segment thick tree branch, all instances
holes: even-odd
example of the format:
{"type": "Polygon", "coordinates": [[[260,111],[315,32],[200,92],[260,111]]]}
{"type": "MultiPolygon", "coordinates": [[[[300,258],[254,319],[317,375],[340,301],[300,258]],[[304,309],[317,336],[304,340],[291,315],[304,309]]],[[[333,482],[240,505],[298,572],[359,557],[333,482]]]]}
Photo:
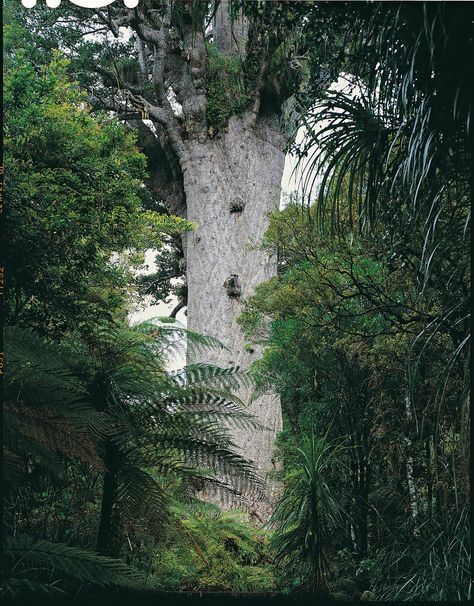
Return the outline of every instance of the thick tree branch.
{"type": "Polygon", "coordinates": [[[169,317],[172,318],[176,318],[178,312],[185,307],[186,307],[186,303],[183,301],[179,301],[177,305],[175,306],[171,312],[169,317]]]}
{"type": "Polygon", "coordinates": [[[150,189],[166,206],[171,213],[182,217],[186,217],[186,205],[183,184],[183,179],[179,159],[170,147],[165,130],[157,125],[153,131],[143,120],[137,120],[134,125],[138,133],[138,143],[148,160],[148,167],[149,177],[146,183],[150,189]]]}

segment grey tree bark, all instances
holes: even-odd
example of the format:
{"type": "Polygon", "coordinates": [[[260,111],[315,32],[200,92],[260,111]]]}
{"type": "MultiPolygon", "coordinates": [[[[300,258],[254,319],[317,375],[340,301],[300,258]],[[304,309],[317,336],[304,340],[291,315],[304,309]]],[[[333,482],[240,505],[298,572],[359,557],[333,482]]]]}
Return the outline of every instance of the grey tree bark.
{"type": "Polygon", "coordinates": [[[245,56],[248,31],[248,22],[242,15],[236,16],[234,20],[231,19],[228,0],[222,0],[217,8],[213,23],[213,38],[221,54],[228,56],[239,54],[245,56]]]}
{"type": "MultiPolygon", "coordinates": [[[[191,330],[218,338],[228,349],[211,352],[199,360],[226,367],[236,365],[245,368],[262,353],[258,346],[252,352],[245,349],[245,340],[237,322],[243,299],[251,295],[257,285],[276,274],[276,260],[259,248],[268,223],[267,214],[279,206],[280,187],[284,164],[283,143],[276,118],[257,121],[253,127],[245,117],[230,119],[228,131],[219,139],[202,143],[195,141],[189,143],[187,156],[183,164],[184,187],[186,194],[188,220],[197,224],[197,229],[187,236],[188,324],[191,330]],[[229,282],[233,282],[233,288],[229,290],[229,282]]],[[[258,519],[264,521],[269,517],[277,492],[276,483],[265,476],[274,469],[273,446],[276,434],[282,427],[280,400],[274,396],[266,395],[251,403],[249,410],[266,429],[259,431],[232,429],[233,440],[243,456],[251,461],[268,486],[264,500],[237,495],[219,504],[231,507],[245,507],[258,519]]],[[[250,394],[248,389],[242,389],[238,395],[248,402],[250,394]]]]}

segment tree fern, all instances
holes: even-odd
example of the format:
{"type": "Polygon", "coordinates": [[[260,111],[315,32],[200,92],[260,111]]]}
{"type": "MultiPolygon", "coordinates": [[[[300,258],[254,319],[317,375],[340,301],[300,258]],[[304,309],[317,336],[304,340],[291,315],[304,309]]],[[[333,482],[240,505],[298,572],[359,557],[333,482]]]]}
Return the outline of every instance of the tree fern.
{"type": "MultiPolygon", "coordinates": [[[[166,476],[195,479],[199,476],[220,491],[232,491],[236,481],[241,483],[240,490],[261,490],[262,482],[252,467],[237,451],[223,422],[228,420],[233,426],[260,428],[245,410],[243,402],[231,393],[246,377],[236,368],[225,369],[205,364],[190,365],[179,371],[169,373],[164,370],[163,344],[176,337],[176,331],[168,333],[159,326],[149,323],[130,328],[116,324],[108,327],[105,336],[103,326],[84,344],[74,343],[77,360],[77,370],[88,390],[90,402],[110,420],[104,447],[114,453],[113,464],[115,477],[116,495],[111,497],[116,505],[108,505],[109,516],[116,507],[124,517],[131,515],[134,507],[156,507],[156,515],[166,518],[167,494],[162,484],[148,471],[154,469],[166,476]]],[[[215,344],[211,341],[197,338],[201,345],[208,347],[215,344]]]]}
{"type": "MultiPolygon", "coordinates": [[[[170,336],[154,325],[130,328],[117,322],[99,322],[83,341],[72,336],[56,347],[30,334],[24,335],[16,329],[20,337],[9,389],[9,413],[6,417],[6,434],[12,451],[37,452],[40,460],[48,460],[48,451],[55,457],[75,458],[104,469],[104,487],[100,527],[101,553],[111,553],[113,539],[106,534],[116,534],[117,516],[125,520],[153,508],[156,515],[164,520],[167,516],[168,497],[159,476],[205,480],[218,491],[261,492],[263,483],[247,460],[238,454],[230,436],[228,426],[261,428],[246,411],[244,403],[230,391],[248,378],[237,368],[226,369],[204,364],[195,364],[173,373],[166,372],[162,350],[170,336]],[[17,393],[22,394],[21,404],[12,400],[17,393]],[[47,399],[51,388],[52,400],[47,399]]],[[[210,340],[197,338],[201,346],[215,345],[210,340]]]]}

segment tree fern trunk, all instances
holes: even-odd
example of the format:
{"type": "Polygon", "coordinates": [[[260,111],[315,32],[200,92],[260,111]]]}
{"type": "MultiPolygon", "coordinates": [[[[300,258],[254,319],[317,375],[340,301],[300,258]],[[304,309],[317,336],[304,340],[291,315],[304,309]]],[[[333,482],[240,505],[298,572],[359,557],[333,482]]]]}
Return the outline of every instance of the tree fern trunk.
{"type": "Polygon", "coordinates": [[[113,526],[113,515],[117,489],[118,467],[118,452],[116,446],[109,441],[105,445],[105,457],[104,461],[106,469],[103,480],[103,486],[100,518],[97,537],[97,552],[102,555],[113,556],[116,530],[113,526]]]}

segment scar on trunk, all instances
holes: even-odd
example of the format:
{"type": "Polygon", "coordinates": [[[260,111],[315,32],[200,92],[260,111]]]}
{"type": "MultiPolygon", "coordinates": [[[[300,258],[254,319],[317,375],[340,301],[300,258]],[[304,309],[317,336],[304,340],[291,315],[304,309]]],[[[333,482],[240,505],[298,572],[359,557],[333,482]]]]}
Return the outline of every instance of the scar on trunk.
{"type": "Polygon", "coordinates": [[[245,207],[245,203],[243,199],[239,196],[235,198],[231,201],[230,208],[230,213],[238,213],[243,211],[245,207]]]}
{"type": "Polygon", "coordinates": [[[231,274],[225,281],[223,285],[226,291],[228,296],[232,298],[236,298],[240,297],[242,292],[240,282],[237,274],[231,274]]]}

